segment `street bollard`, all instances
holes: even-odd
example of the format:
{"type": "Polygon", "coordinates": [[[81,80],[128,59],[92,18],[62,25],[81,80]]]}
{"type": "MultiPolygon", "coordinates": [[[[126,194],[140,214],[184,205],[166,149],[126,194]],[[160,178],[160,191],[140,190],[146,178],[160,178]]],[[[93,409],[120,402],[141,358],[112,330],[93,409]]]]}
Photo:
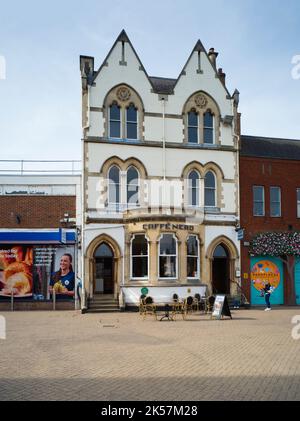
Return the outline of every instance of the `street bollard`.
{"type": "Polygon", "coordinates": [[[14,311],[14,293],[12,288],[11,293],[11,311],[14,311]]]}
{"type": "Polygon", "coordinates": [[[56,310],[56,293],[54,289],[53,290],[52,294],[53,302],[53,310],[56,310]]]}

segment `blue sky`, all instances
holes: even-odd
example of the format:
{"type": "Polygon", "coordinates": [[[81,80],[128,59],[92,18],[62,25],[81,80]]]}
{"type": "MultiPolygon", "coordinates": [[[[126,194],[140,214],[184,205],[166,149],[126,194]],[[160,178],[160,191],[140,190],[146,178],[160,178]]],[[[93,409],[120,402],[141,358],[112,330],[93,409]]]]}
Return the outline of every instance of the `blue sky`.
{"type": "Polygon", "coordinates": [[[4,56],[6,61],[6,80],[0,80],[0,129],[1,159],[80,159],[81,141],[81,101],[79,63],[79,54],[95,56],[96,67],[100,65],[120,32],[124,28],[150,76],[177,77],[197,40],[201,40],[207,50],[213,46],[219,53],[217,65],[226,73],[227,87],[231,93],[236,87],[240,92],[240,111],[242,115],[242,133],[246,134],[300,139],[300,79],[292,79],[292,57],[300,54],[300,2],[296,0],[281,1],[277,0],[227,0],[201,1],[189,0],[115,1],[91,0],[87,2],[72,0],[35,1],[31,0],[6,2],[2,0],[0,20],[0,56],[4,56]]]}

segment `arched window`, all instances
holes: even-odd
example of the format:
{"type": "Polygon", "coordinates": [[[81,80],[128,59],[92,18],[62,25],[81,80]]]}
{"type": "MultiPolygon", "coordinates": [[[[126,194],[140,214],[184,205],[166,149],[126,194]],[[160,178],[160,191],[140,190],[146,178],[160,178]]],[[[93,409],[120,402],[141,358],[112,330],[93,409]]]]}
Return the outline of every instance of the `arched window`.
{"type": "Polygon", "coordinates": [[[213,257],[216,258],[216,257],[219,258],[227,258],[228,256],[226,249],[221,245],[218,245],[215,249],[213,257]]]}
{"type": "Polygon", "coordinates": [[[194,111],[190,111],[188,114],[188,143],[198,143],[198,114],[194,111]]]}
{"type": "Polygon", "coordinates": [[[144,234],[137,234],[133,236],[131,244],[131,279],[147,279],[148,277],[148,241],[144,234]]]}
{"type": "Polygon", "coordinates": [[[188,205],[191,206],[199,206],[199,175],[197,171],[194,170],[189,173],[188,180],[188,205]]]}
{"type": "Polygon", "coordinates": [[[215,199],[216,194],[215,179],[215,175],[210,171],[206,173],[205,178],[205,206],[210,207],[215,207],[216,205],[216,197],[215,199]]]}
{"type": "Polygon", "coordinates": [[[163,234],[160,239],[159,246],[159,278],[164,279],[168,278],[169,279],[177,279],[177,241],[173,234],[163,234]]]}
{"type": "Polygon", "coordinates": [[[137,139],[138,127],[138,117],[137,108],[133,105],[135,104],[130,104],[128,108],[126,110],[126,138],[129,139],[137,139]]]}
{"type": "Polygon", "coordinates": [[[203,134],[204,143],[211,144],[215,143],[214,142],[214,118],[213,114],[209,111],[208,111],[204,113],[204,136],[203,134]]]}
{"type": "Polygon", "coordinates": [[[102,243],[96,250],[94,256],[95,257],[113,257],[113,253],[112,250],[108,244],[104,243],[102,243]]]}
{"type": "Polygon", "coordinates": [[[119,204],[120,202],[120,172],[119,168],[115,165],[109,169],[108,176],[108,200],[109,204],[119,204]]]}
{"type": "Polygon", "coordinates": [[[190,235],[187,240],[187,277],[190,278],[199,279],[200,277],[200,269],[199,248],[199,241],[196,235],[190,235]]]}
{"type": "Polygon", "coordinates": [[[139,174],[135,167],[131,166],[127,171],[127,204],[132,205],[139,205],[139,174]]]}
{"type": "Polygon", "coordinates": [[[114,138],[121,138],[121,111],[119,106],[115,103],[109,107],[109,137],[114,138]]]}

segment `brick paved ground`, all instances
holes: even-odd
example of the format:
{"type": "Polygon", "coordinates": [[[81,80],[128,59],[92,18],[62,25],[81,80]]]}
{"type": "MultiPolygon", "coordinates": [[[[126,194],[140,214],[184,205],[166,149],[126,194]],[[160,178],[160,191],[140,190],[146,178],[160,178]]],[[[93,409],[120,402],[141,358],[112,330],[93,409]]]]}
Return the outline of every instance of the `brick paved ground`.
{"type": "Polygon", "coordinates": [[[290,309],[274,309],[269,312],[258,310],[238,310],[233,312],[233,320],[211,321],[207,315],[190,316],[188,321],[164,322],[154,321],[149,315],[144,322],[137,313],[103,314],[90,314],[82,315],[78,312],[3,312],[7,322],[7,340],[0,340],[0,400],[192,400],[300,400],[300,341],[291,338],[292,327],[291,318],[300,312],[300,308],[290,309]]]}

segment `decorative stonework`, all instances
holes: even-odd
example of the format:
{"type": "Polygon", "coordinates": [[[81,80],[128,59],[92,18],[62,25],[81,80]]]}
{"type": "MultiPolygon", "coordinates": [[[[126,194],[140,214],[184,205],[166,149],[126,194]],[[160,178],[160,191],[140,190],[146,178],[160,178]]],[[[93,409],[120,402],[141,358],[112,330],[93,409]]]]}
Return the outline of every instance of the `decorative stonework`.
{"type": "Polygon", "coordinates": [[[195,103],[197,106],[201,108],[205,108],[206,107],[208,102],[206,97],[202,94],[200,94],[195,97],[195,103]]]}
{"type": "Polygon", "coordinates": [[[120,87],[117,91],[117,97],[120,101],[125,102],[129,100],[131,96],[131,94],[130,90],[126,87],[120,87]]]}

